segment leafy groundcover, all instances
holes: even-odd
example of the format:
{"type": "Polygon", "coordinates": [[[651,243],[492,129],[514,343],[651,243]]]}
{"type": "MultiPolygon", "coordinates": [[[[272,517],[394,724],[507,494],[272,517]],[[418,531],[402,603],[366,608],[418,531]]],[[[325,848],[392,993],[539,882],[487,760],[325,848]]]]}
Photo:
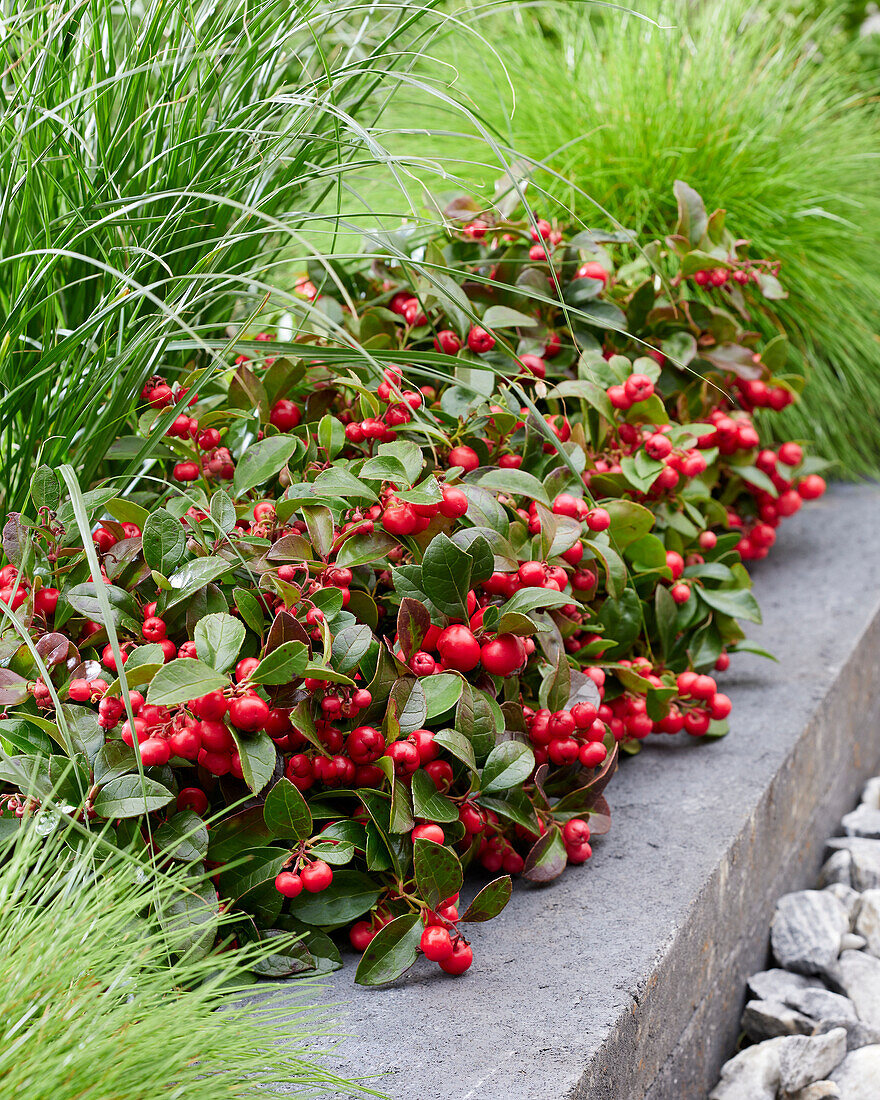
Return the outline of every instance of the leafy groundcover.
{"type": "Polygon", "coordinates": [[[785,291],[773,258],[754,258],[687,186],[678,184],[679,223],[670,237],[639,251],[625,235],[603,236],[523,217],[505,197],[489,212],[459,200],[446,210],[451,230],[401,233],[386,254],[328,273],[317,268],[297,284],[311,326],[285,343],[266,334],[240,341],[223,371],[195,356],[151,378],[105,463],[105,479],[80,491],[71,468],[36,470],[28,513],[9,515],[3,534],[0,746],[6,820],[22,820],[51,797],[74,818],[114,823],[121,845],[148,846],[160,862],[204,860],[216,889],[199,889],[194,924],[219,907],[236,912],[241,940],[299,931],[304,939],[278,965],[287,974],[338,967],[343,935],[362,954],[355,980],[368,986],[396,979],[423,954],[453,975],[471,966],[468,927],[496,916],[511,896],[511,875],[543,884],[591,856],[590,838],[611,827],[605,792],[621,753],[635,754],[649,734],[712,739],[726,733],[730,702],[712,676],[747,647],[739,621],[760,621],[744,562],[767,555],[780,521],[825,489],[818,468],[798,443],[766,444],[764,422],[796,398],[803,380],[788,374],[785,334],[763,343],[752,328],[785,291]],[[493,876],[465,910],[457,898],[469,864],[493,876]]]}

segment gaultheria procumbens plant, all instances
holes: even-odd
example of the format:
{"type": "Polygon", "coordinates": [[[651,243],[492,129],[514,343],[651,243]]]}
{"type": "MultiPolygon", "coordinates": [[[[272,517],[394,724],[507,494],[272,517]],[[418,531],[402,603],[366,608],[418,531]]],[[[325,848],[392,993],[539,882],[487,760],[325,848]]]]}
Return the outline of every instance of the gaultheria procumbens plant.
{"type": "Polygon", "coordinates": [[[445,210],[451,229],[409,233],[400,247],[337,270],[337,295],[304,273],[297,291],[326,320],[283,342],[264,332],[240,342],[219,375],[192,346],[149,379],[97,481],[81,492],[70,468],[37,470],[28,509],[6,522],[0,596],[4,610],[0,776],[14,788],[33,773],[38,804],[61,765],[74,761],[63,795],[72,815],[111,822],[123,839],[148,841],[161,861],[177,859],[179,836],[206,815],[224,815],[198,836],[197,850],[242,927],[303,932],[312,969],[336,965],[341,933],[363,954],[356,979],[368,985],[396,979],[423,954],[454,975],[471,966],[470,927],[495,915],[510,897],[512,875],[543,883],[591,856],[590,838],[611,826],[605,791],[621,750],[633,754],[651,734],[711,739],[726,733],[730,702],[713,677],[746,642],[739,621],[760,621],[745,562],[766,555],[781,520],[825,488],[799,443],[764,447],[751,413],[787,406],[801,385],[786,369],[786,337],[762,341],[751,323],[785,293],[772,258],[754,257],[685,184],[678,184],[679,222],[667,239],[639,252],[625,234],[608,237],[517,215],[513,199],[486,210],[460,199],[445,210]],[[457,902],[464,872],[471,864],[492,876],[466,909],[457,902]],[[149,443],[153,464],[134,470],[130,458],[149,443]]]}

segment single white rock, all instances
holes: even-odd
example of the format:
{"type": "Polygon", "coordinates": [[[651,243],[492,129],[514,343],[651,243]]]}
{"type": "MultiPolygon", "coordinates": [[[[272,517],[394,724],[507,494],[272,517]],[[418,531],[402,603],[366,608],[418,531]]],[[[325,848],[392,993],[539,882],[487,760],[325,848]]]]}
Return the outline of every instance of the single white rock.
{"type": "Polygon", "coordinates": [[[851,854],[845,851],[835,851],[826,861],[820,871],[819,879],[820,885],[841,884],[852,887],[852,874],[853,862],[851,854]]]}
{"type": "Polygon", "coordinates": [[[790,1040],[782,1038],[775,1038],[747,1048],[725,1064],[721,1071],[721,1080],[709,1095],[709,1100],[776,1100],[780,1077],[780,1045],[790,1040]]]}
{"type": "Polygon", "coordinates": [[[780,1001],[752,1000],[746,1003],[741,1022],[742,1029],[751,1040],[756,1042],[780,1036],[810,1035],[813,1031],[816,1021],[780,1001]]]}
{"type": "Polygon", "coordinates": [[[838,1086],[844,1100],[877,1100],[880,1095],[880,1045],[872,1045],[850,1052],[842,1062],[829,1076],[838,1086]]]}
{"type": "Polygon", "coordinates": [[[808,988],[825,989],[820,978],[793,973],[781,968],[772,968],[756,973],[748,978],[747,986],[756,999],[764,1001],[780,1001],[788,1003],[789,995],[808,988]]]}
{"type": "Polygon", "coordinates": [[[836,897],[847,911],[850,921],[850,926],[853,927],[859,907],[861,895],[851,887],[841,882],[835,882],[825,887],[825,891],[836,897]]]}
{"type": "Polygon", "coordinates": [[[845,1028],[839,1026],[824,1034],[812,1036],[792,1036],[783,1039],[779,1049],[780,1085],[785,1092],[794,1092],[818,1080],[828,1078],[832,1070],[843,1061],[847,1054],[847,1033],[845,1028]]]}
{"type": "Polygon", "coordinates": [[[880,810],[880,776],[876,776],[868,780],[861,794],[861,803],[871,808],[880,810]]]}
{"type": "Polygon", "coordinates": [[[865,939],[867,952],[876,957],[880,957],[880,888],[866,891],[860,895],[861,899],[855,926],[857,932],[865,939]]]}
{"type": "Polygon", "coordinates": [[[849,918],[846,909],[834,895],[825,891],[806,890],[784,895],[777,904],[771,927],[771,943],[774,956],[783,967],[804,974],[817,974],[823,971],[835,961],[840,951],[842,936],[849,931],[849,918]]]}
{"type": "MultiPolygon", "coordinates": [[[[826,845],[837,853],[846,852],[852,857],[849,871],[850,881],[847,883],[860,892],[872,889],[880,888],[880,840],[857,837],[837,837],[829,840],[826,845]]],[[[842,878],[826,879],[826,882],[835,881],[846,881],[842,878]]]]}
{"type": "Polygon", "coordinates": [[[842,1100],[842,1095],[838,1086],[831,1079],[812,1083],[792,1093],[785,1094],[786,1100],[842,1100]]]}
{"type": "MultiPolygon", "coordinates": [[[[827,975],[853,1003],[860,1020],[871,1027],[880,1027],[880,960],[862,951],[845,951],[835,963],[826,970],[827,975]]],[[[880,1077],[878,1077],[878,1088],[877,1097],[880,1097],[880,1077]]]]}
{"type": "Polygon", "coordinates": [[[862,803],[853,811],[842,818],[842,825],[847,836],[861,837],[876,839],[880,838],[880,809],[862,803]]]}

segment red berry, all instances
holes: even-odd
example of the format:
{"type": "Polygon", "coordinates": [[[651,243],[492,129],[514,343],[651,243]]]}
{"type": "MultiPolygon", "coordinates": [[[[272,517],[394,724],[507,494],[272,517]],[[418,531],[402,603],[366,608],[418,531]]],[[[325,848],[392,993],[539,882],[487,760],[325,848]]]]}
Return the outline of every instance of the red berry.
{"type": "Polygon", "coordinates": [[[296,898],[302,891],[304,884],[300,875],[287,871],[282,871],[275,877],[275,889],[287,898],[296,898]]]}
{"type": "Polygon", "coordinates": [[[168,742],[162,738],[151,737],[140,744],[141,759],[144,766],[161,766],[168,763],[171,753],[168,742]]]}
{"type": "Polygon", "coordinates": [[[416,826],[412,831],[412,837],[413,841],[422,839],[439,844],[445,844],[445,835],[442,828],[438,825],[429,823],[416,826]]]}
{"type": "Polygon", "coordinates": [[[607,755],[607,751],[604,744],[600,741],[594,741],[581,745],[579,752],[579,760],[582,766],[589,768],[596,767],[604,761],[607,755]]]}
{"type": "Polygon", "coordinates": [[[227,712],[227,702],[222,691],[219,690],[191,701],[189,707],[192,713],[200,719],[211,719],[216,720],[222,718],[227,712]]]}
{"type": "Polygon", "coordinates": [[[606,530],[610,526],[611,518],[607,510],[603,508],[596,507],[588,511],[586,518],[586,522],[589,529],[594,532],[601,532],[606,530]]]}
{"type": "Polygon", "coordinates": [[[368,921],[362,920],[354,923],[349,931],[349,938],[352,946],[357,952],[364,952],[377,933],[377,932],[368,921]]]}
{"type": "Polygon", "coordinates": [[[233,700],[229,708],[229,715],[232,722],[237,728],[248,731],[255,731],[264,727],[269,715],[269,707],[267,703],[257,696],[245,696],[233,700]]]}
{"type": "Polygon", "coordinates": [[[209,804],[208,798],[204,791],[196,787],[189,787],[181,789],[178,794],[176,803],[178,811],[189,810],[201,816],[207,811],[209,804]]]}
{"type": "Polygon", "coordinates": [[[686,583],[682,582],[676,584],[671,587],[670,592],[675,603],[680,604],[687,603],[691,595],[691,587],[686,583]]]}
{"type": "Polygon", "coordinates": [[[495,346],[495,339],[493,335],[485,329],[474,324],[471,328],[468,334],[467,341],[469,349],[474,353],[481,354],[489,351],[495,346]]]}
{"type": "Polygon", "coordinates": [[[301,411],[295,403],[289,400],[281,399],[271,408],[270,423],[276,427],[282,432],[289,432],[299,425],[301,421],[301,411]]]}
{"type": "Polygon", "coordinates": [[[522,667],[525,662],[525,652],[523,644],[519,638],[511,634],[501,634],[494,640],[482,645],[480,659],[484,668],[490,673],[498,676],[507,677],[522,667]]]}
{"type": "Polygon", "coordinates": [[[588,823],[582,819],[578,818],[574,818],[565,823],[563,830],[563,838],[567,846],[577,846],[586,843],[590,840],[590,831],[588,823]]]}
{"type": "Polygon", "coordinates": [[[418,518],[410,503],[400,503],[386,507],[382,515],[382,524],[390,534],[400,537],[414,533],[418,525],[418,518]]]}
{"type": "Polygon", "coordinates": [[[678,552],[674,551],[666,551],[666,566],[670,569],[673,580],[678,580],[682,575],[685,565],[684,560],[678,552]]]}
{"type": "Polygon", "coordinates": [[[60,594],[59,589],[48,587],[43,587],[34,595],[34,607],[35,613],[47,616],[51,615],[55,612],[60,594]]]}
{"type": "Polygon", "coordinates": [[[822,496],[826,490],[826,481],[820,476],[815,474],[811,474],[801,480],[797,486],[797,491],[800,497],[805,500],[811,500],[816,499],[822,496]]]}
{"type": "Polygon", "coordinates": [[[465,972],[473,963],[473,954],[471,948],[462,940],[458,940],[454,945],[451,955],[439,962],[440,968],[451,975],[459,975],[465,972]]]}
{"type": "Polygon", "coordinates": [[[403,740],[394,742],[386,748],[384,755],[393,761],[396,775],[405,777],[411,775],[419,768],[420,762],[418,748],[411,742],[403,740]]]}
{"type": "Polygon", "coordinates": [[[627,397],[632,404],[644,401],[650,398],[654,393],[654,385],[651,379],[647,375],[641,374],[632,374],[626,380],[624,384],[624,389],[627,397]]]}
{"type": "Polygon", "coordinates": [[[462,468],[466,471],[471,471],[477,469],[480,464],[479,458],[476,452],[470,446],[462,445],[454,448],[449,452],[448,463],[450,468],[457,466],[462,468]]]}
{"type": "Polygon", "coordinates": [[[437,640],[436,647],[446,666],[457,671],[466,672],[470,671],[476,667],[480,660],[481,650],[480,645],[474,635],[468,628],[461,625],[453,625],[444,629],[437,640]]]}
{"type": "Polygon", "coordinates": [[[438,331],[434,343],[435,349],[448,355],[456,355],[461,348],[461,341],[455,332],[447,329],[438,331]]]}
{"type": "MultiPolygon", "coordinates": [[[[455,519],[464,516],[468,509],[468,498],[462,490],[452,486],[444,486],[442,490],[443,499],[439,506],[439,511],[444,517],[455,519]]],[[[455,465],[465,465],[461,461],[457,461],[455,465]]],[[[459,448],[456,450],[469,450],[469,448],[459,448]]],[[[452,459],[452,453],[450,453],[450,462],[452,459]]]]}
{"type": "Polygon", "coordinates": [[[579,266],[574,276],[575,280],[586,277],[598,280],[604,284],[608,281],[608,273],[599,261],[587,261],[579,266]]]}
{"type": "Polygon", "coordinates": [[[430,961],[440,962],[450,957],[454,951],[449,931],[445,928],[438,926],[429,926],[424,929],[420,941],[420,949],[430,961]]]}
{"type": "Polygon", "coordinates": [[[802,448],[794,442],[786,442],[779,447],[778,454],[778,460],[785,465],[792,467],[799,465],[802,461],[804,456],[802,448]]]}
{"type": "Polygon", "coordinates": [[[322,860],[315,860],[303,869],[300,875],[302,885],[308,892],[317,893],[326,889],[331,884],[333,877],[332,868],[322,860]]]}

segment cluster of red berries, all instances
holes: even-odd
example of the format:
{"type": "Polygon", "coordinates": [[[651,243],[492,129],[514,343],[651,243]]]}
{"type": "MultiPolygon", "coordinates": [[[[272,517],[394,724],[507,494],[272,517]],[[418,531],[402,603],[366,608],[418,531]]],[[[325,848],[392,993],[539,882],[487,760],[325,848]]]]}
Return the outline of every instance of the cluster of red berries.
{"type": "MultiPolygon", "coordinates": [[[[32,589],[31,581],[15,566],[11,564],[0,568],[0,600],[14,612],[25,602],[32,589]]],[[[48,619],[54,615],[60,594],[56,587],[40,586],[33,590],[33,608],[35,614],[48,619]]]]}

